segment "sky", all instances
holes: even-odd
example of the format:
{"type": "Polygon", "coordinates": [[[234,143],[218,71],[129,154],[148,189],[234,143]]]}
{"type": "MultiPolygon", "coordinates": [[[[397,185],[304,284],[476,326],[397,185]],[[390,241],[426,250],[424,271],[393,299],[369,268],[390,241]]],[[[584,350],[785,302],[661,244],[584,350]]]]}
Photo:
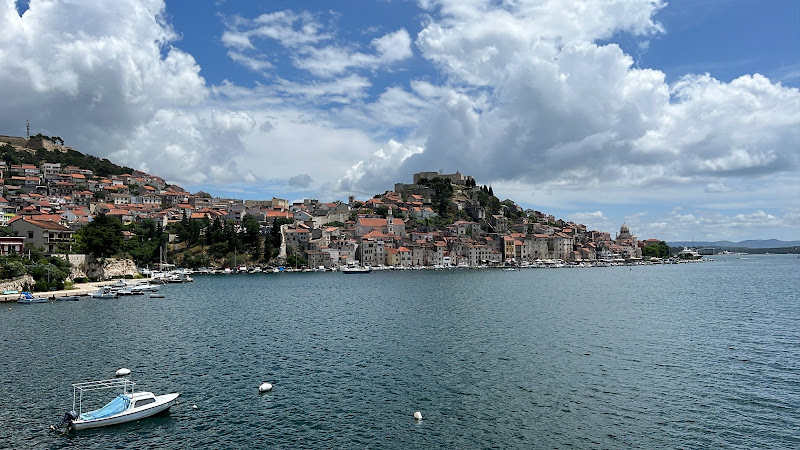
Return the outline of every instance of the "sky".
{"type": "Polygon", "coordinates": [[[190,191],[243,199],[344,200],[351,194],[362,200],[387,191],[421,171],[462,172],[491,187],[499,198],[614,234],[624,222],[639,239],[690,240],[800,239],[800,2],[789,0],[383,0],[360,1],[258,0],[0,0],[0,134],[24,136],[27,119],[32,132],[59,137],[76,150],[157,175],[190,191]]]}

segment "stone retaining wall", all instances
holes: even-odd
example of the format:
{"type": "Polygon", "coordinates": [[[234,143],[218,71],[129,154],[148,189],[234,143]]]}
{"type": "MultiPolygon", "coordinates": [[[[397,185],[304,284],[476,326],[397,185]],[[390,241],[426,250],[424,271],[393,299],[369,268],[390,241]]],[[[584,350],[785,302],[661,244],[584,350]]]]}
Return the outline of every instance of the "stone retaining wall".
{"type": "Polygon", "coordinates": [[[137,267],[133,261],[129,259],[124,259],[108,258],[97,260],[88,255],[82,254],[71,254],[69,255],[57,255],[68,260],[72,266],[70,276],[72,280],[83,278],[102,280],[116,278],[135,277],[138,273],[137,267]]]}
{"type": "Polygon", "coordinates": [[[7,281],[0,282],[0,292],[7,291],[17,291],[21,292],[34,284],[34,279],[29,275],[22,276],[23,277],[7,281]]]}

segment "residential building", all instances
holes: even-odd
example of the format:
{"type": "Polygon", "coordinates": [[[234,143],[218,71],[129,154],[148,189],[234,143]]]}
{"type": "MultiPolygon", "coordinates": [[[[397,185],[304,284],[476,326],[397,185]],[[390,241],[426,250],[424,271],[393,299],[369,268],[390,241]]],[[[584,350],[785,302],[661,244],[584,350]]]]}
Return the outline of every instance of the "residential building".
{"type": "Polygon", "coordinates": [[[73,243],[72,235],[74,234],[72,230],[56,221],[50,220],[36,220],[22,216],[18,216],[9,225],[15,234],[24,238],[26,243],[31,245],[36,248],[42,248],[45,254],[51,254],[60,250],[57,248],[58,244],[63,244],[69,246],[73,243]]]}

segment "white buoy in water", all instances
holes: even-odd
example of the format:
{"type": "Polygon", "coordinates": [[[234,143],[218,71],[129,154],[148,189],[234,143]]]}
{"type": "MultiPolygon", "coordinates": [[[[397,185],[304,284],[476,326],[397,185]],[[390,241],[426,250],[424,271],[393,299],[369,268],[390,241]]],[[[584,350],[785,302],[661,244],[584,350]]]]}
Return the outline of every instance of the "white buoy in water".
{"type": "Polygon", "coordinates": [[[197,405],[192,405],[192,409],[197,409],[198,408],[197,405]]]}
{"type": "Polygon", "coordinates": [[[116,376],[120,377],[129,375],[131,372],[131,370],[126,368],[119,368],[115,373],[116,376]]]}
{"type": "Polygon", "coordinates": [[[422,415],[420,411],[416,411],[415,413],[414,411],[413,417],[418,421],[422,420],[422,415]]]}
{"type": "Polygon", "coordinates": [[[267,382],[264,382],[264,383],[260,385],[258,389],[260,393],[271,391],[273,387],[273,385],[267,382]]]}

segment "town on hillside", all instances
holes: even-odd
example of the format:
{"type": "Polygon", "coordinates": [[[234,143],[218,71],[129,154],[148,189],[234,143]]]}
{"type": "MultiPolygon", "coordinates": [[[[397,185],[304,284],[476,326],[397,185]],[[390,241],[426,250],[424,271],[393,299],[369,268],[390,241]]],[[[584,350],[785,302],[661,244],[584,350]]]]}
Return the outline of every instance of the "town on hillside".
{"type": "MultiPolygon", "coordinates": [[[[613,238],[609,232],[589,230],[584,225],[565,221],[535,210],[523,209],[510,200],[499,201],[490,187],[478,185],[473,177],[459,173],[423,172],[414,174],[411,183],[397,183],[392,190],[363,201],[350,197],[348,201],[322,202],[311,198],[292,203],[278,198],[262,201],[219,198],[203,193],[191,194],[157,176],[134,170],[122,174],[96,173],[87,168],[55,162],[57,153],[70,150],[46,137],[35,139],[0,136],[0,149],[34,154],[40,158],[38,163],[13,163],[7,156],[0,163],[0,172],[4,188],[0,203],[0,226],[11,228],[11,235],[0,238],[1,254],[20,253],[29,247],[41,249],[46,254],[73,252],[74,235],[101,214],[125,226],[151,220],[167,231],[174,225],[201,221],[205,226],[197,233],[208,234],[212,223],[227,223],[236,232],[243,232],[244,222],[257,223],[263,240],[277,235],[273,253],[259,259],[262,264],[285,263],[288,256],[310,268],[334,268],[352,265],[399,267],[475,267],[487,265],[526,265],[550,261],[566,263],[641,261],[644,247],[661,242],[656,240],[639,241],[624,224],[613,238]]],[[[181,237],[169,236],[175,250],[181,247],[181,237]]],[[[138,239],[135,232],[124,231],[124,240],[138,239]]],[[[199,265],[196,259],[173,262],[199,265]]]]}

